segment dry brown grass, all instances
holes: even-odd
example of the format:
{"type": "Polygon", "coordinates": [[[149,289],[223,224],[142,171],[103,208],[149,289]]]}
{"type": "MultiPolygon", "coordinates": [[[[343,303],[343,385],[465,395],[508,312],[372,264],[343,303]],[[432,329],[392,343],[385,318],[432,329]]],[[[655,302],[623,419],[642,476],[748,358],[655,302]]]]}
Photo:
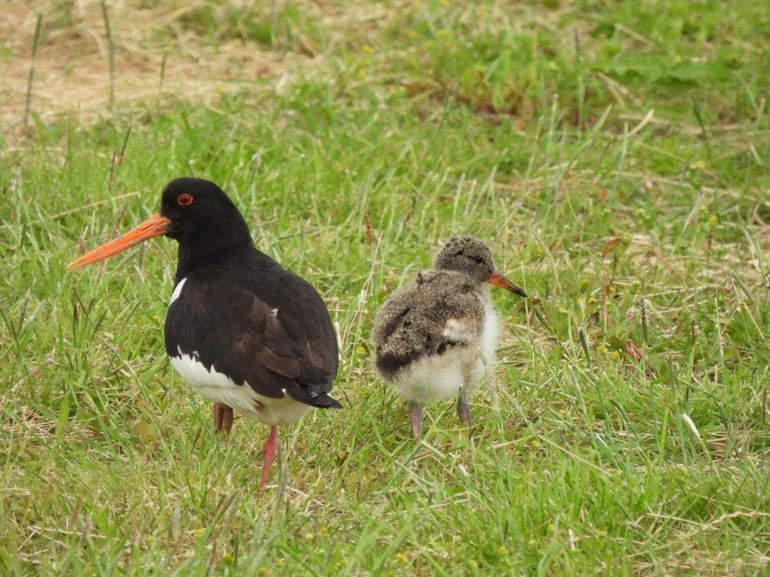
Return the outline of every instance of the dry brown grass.
{"type": "MultiPolygon", "coordinates": [[[[183,99],[212,106],[224,95],[246,90],[279,90],[297,69],[318,64],[321,58],[290,51],[279,53],[244,39],[212,42],[181,25],[179,20],[202,3],[168,2],[159,7],[142,2],[108,3],[109,22],[114,49],[114,95],[122,110],[140,103],[156,102],[161,104],[183,99]]],[[[109,44],[100,2],[96,0],[75,0],[67,9],[64,23],[61,2],[45,1],[31,3],[16,1],[6,4],[0,14],[0,46],[5,48],[6,56],[0,59],[0,117],[7,130],[18,134],[23,122],[30,66],[34,66],[31,111],[45,121],[64,115],[75,114],[79,121],[88,122],[110,115],[109,44]],[[42,16],[43,24],[39,47],[34,60],[31,53],[38,14],[42,16]]]]}

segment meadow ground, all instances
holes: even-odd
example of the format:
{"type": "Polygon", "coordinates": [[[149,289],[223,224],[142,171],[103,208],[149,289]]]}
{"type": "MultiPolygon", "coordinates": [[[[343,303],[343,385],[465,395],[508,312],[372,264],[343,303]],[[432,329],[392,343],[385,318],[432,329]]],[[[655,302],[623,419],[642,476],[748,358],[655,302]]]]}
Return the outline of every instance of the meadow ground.
{"type": "Polygon", "coordinates": [[[770,13],[761,1],[545,0],[538,2],[213,2],[68,1],[6,2],[0,21],[0,455],[0,572],[4,575],[685,575],[767,575],[770,560],[770,276],[770,121],[770,13]],[[259,247],[313,282],[325,297],[339,330],[343,357],[336,390],[344,411],[314,413],[282,433],[290,448],[288,500],[257,490],[266,427],[239,418],[229,438],[212,433],[209,408],[173,373],[163,353],[162,325],[175,265],[175,245],[164,238],[86,271],[67,274],[63,266],[81,251],[140,221],[156,209],[162,186],[173,177],[191,174],[218,181],[244,211],[259,247]],[[470,437],[459,426],[450,403],[429,408],[424,440],[411,439],[404,406],[372,373],[370,334],[373,316],[386,295],[430,263],[440,242],[463,231],[488,239],[500,269],[534,296],[528,302],[502,293],[495,297],[504,320],[499,369],[472,404],[475,421],[470,437]]]}

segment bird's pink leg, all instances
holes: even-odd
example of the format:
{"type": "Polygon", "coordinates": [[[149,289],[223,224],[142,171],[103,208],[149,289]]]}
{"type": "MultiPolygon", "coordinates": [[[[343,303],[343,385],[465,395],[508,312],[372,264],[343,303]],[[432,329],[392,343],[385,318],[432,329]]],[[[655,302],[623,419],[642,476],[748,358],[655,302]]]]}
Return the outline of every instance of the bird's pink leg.
{"type": "Polygon", "coordinates": [[[233,409],[225,404],[219,403],[214,403],[213,408],[214,427],[217,432],[223,429],[228,433],[231,431],[233,423],[233,409]]]}
{"type": "Polygon", "coordinates": [[[410,401],[408,410],[409,420],[414,438],[420,438],[423,419],[422,410],[420,404],[414,401],[410,401]]]}
{"type": "Polygon", "coordinates": [[[277,426],[272,426],[269,437],[263,448],[263,468],[260,489],[263,490],[267,484],[269,476],[269,472],[276,456],[277,446],[277,426]]]}
{"type": "Polygon", "coordinates": [[[471,424],[471,417],[466,395],[463,387],[461,387],[459,393],[457,405],[457,413],[462,423],[465,427],[470,428],[471,424]]]}

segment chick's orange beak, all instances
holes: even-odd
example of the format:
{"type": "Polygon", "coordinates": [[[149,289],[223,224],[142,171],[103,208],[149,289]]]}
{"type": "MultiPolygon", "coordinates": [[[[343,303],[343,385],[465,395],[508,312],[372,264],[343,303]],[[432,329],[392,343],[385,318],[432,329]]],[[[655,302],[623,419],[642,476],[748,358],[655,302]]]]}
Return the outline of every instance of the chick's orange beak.
{"type": "Polygon", "coordinates": [[[502,275],[496,272],[490,272],[486,278],[486,282],[500,288],[505,289],[513,293],[526,298],[528,295],[522,288],[516,285],[502,275]]]}
{"type": "Polygon", "coordinates": [[[152,216],[133,229],[122,236],[82,255],[82,256],[67,265],[68,270],[79,268],[104,260],[150,238],[162,235],[168,232],[171,221],[159,213],[152,216]]]}

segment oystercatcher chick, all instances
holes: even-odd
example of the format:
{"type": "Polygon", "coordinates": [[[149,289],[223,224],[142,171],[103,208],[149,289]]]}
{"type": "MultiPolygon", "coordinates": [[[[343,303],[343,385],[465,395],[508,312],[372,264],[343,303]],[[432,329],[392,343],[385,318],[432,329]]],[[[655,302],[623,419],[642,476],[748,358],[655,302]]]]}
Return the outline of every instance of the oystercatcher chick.
{"type": "Polygon", "coordinates": [[[270,426],[270,435],[263,449],[264,460],[260,488],[265,488],[277,450],[277,427],[296,421],[312,408],[341,408],[329,394],[338,368],[338,345],[335,331],[322,298],[310,284],[255,248],[246,223],[234,204],[215,183],[196,178],[179,178],[169,183],[163,191],[159,212],[123,236],[83,255],[68,265],[69,269],[82,267],[105,259],[149,238],[165,235],[178,241],[178,261],[174,285],[165,321],[165,348],[173,367],[194,390],[213,403],[215,430],[231,431],[234,410],[270,426]]]}
{"type": "Polygon", "coordinates": [[[494,365],[496,344],[498,340],[498,318],[490,297],[488,284],[503,288],[523,297],[527,296],[524,290],[496,272],[489,248],[480,240],[467,235],[452,238],[438,254],[435,263],[435,270],[419,273],[414,281],[393,293],[380,310],[374,324],[375,360],[378,373],[409,403],[409,419],[414,436],[419,437],[422,425],[422,403],[457,397],[457,414],[465,426],[470,426],[470,412],[467,399],[487,371],[494,365]]]}

